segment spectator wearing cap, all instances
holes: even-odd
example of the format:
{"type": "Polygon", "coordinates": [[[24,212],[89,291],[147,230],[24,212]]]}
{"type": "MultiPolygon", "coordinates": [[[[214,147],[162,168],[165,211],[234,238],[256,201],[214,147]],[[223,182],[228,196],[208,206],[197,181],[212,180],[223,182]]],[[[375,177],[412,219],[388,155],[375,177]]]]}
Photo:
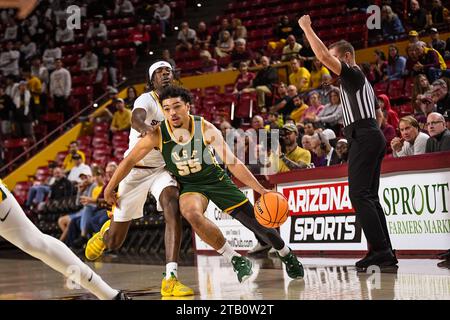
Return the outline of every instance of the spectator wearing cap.
{"type": "Polygon", "coordinates": [[[12,115],[14,111],[15,106],[10,96],[6,94],[4,85],[0,85],[0,134],[3,136],[9,136],[11,133],[12,128],[11,123],[12,115]]]}
{"type": "Polygon", "coordinates": [[[337,141],[336,146],[336,153],[338,157],[337,162],[336,159],[331,161],[330,165],[341,164],[346,163],[348,158],[348,141],[345,139],[341,139],[337,141]]]}
{"type": "Polygon", "coordinates": [[[311,145],[313,152],[319,160],[315,167],[329,166],[333,163],[338,162],[338,156],[335,150],[331,145],[328,140],[323,134],[319,132],[314,136],[313,136],[311,141],[311,145]]]}
{"type": "Polygon", "coordinates": [[[86,34],[86,39],[88,40],[92,39],[97,40],[107,40],[107,28],[105,24],[104,24],[102,20],[102,16],[96,16],[94,20],[95,21],[93,21],[89,23],[89,27],[86,34]]]}
{"type": "Polygon", "coordinates": [[[70,72],[65,68],[63,67],[63,63],[60,58],[55,61],[55,71],[51,74],[50,79],[50,94],[53,99],[55,108],[59,112],[64,113],[64,119],[67,120],[69,119],[72,113],[70,108],[68,104],[68,100],[71,92],[72,86],[72,81],[70,72]]]}
{"type": "Polygon", "coordinates": [[[76,153],[72,155],[72,160],[74,161],[74,165],[70,171],[68,178],[71,182],[77,183],[81,183],[80,175],[84,174],[85,175],[92,176],[92,172],[90,167],[88,165],[84,164],[84,162],[80,154],[76,153]]]}
{"type": "Polygon", "coordinates": [[[311,162],[311,154],[306,150],[298,146],[297,142],[298,134],[298,130],[295,124],[285,124],[282,128],[280,132],[280,141],[283,145],[283,149],[279,155],[277,160],[275,160],[275,154],[273,153],[271,158],[271,162],[277,163],[278,172],[287,172],[293,170],[299,169],[308,168],[311,162]]]}
{"type": "Polygon", "coordinates": [[[406,62],[406,58],[400,55],[399,52],[398,48],[394,45],[390,45],[389,48],[389,53],[388,62],[386,70],[387,72],[386,76],[384,80],[388,80],[389,81],[394,80],[401,79],[405,73],[406,62]]]}
{"type": "Polygon", "coordinates": [[[393,157],[402,157],[423,154],[425,153],[427,141],[429,137],[428,135],[420,131],[420,127],[418,122],[413,116],[407,116],[400,119],[399,126],[399,130],[402,137],[394,137],[391,141],[391,146],[393,153],[393,157]]]}
{"type": "Polygon", "coordinates": [[[84,56],[81,58],[80,63],[80,70],[83,72],[96,74],[98,69],[98,56],[94,53],[90,47],[88,47],[85,52],[84,56]]]}
{"type": "Polygon", "coordinates": [[[440,39],[438,30],[435,28],[431,28],[430,31],[430,36],[432,40],[431,42],[431,46],[429,46],[439,52],[442,56],[445,56],[446,43],[445,41],[440,39]]]}
{"type": "Polygon", "coordinates": [[[413,44],[419,41],[419,33],[415,30],[411,30],[408,34],[408,40],[410,44],[413,44]]]}
{"type": "Polygon", "coordinates": [[[20,81],[19,85],[12,98],[14,105],[13,117],[14,121],[15,135],[18,137],[28,137],[34,140],[33,122],[36,120],[35,115],[35,109],[33,100],[30,92],[27,88],[27,81],[20,81]]]}
{"type": "Polygon", "coordinates": [[[448,75],[446,63],[443,58],[438,51],[432,48],[427,47],[425,43],[420,41],[413,45],[414,51],[418,61],[413,67],[416,74],[422,73],[426,74],[430,82],[433,82],[437,79],[441,77],[441,75],[448,75]]]}
{"type": "Polygon", "coordinates": [[[390,6],[384,5],[381,12],[381,26],[384,39],[389,40],[396,40],[401,34],[405,32],[405,30],[400,19],[397,14],[395,14],[390,6]]]}
{"type": "Polygon", "coordinates": [[[448,84],[445,80],[441,79],[439,79],[432,83],[432,96],[433,100],[436,104],[436,111],[442,115],[450,110],[450,93],[448,89],[448,84]]]}
{"type": "Polygon", "coordinates": [[[426,148],[426,153],[439,152],[446,151],[450,151],[450,131],[446,127],[446,123],[445,119],[443,115],[439,113],[433,112],[428,115],[427,120],[427,127],[430,137],[427,141],[426,148]]]}
{"type": "Polygon", "coordinates": [[[343,123],[343,112],[342,105],[340,99],[340,89],[334,86],[329,93],[330,101],[321,111],[317,113],[317,115],[314,120],[315,122],[319,122],[325,127],[333,130],[337,132],[343,123]]]}
{"type": "Polygon", "coordinates": [[[120,131],[129,130],[131,126],[131,117],[132,113],[129,109],[125,108],[125,103],[123,99],[118,97],[116,105],[117,109],[117,110],[114,114],[112,120],[110,129],[114,133],[118,131],[120,131]]]}
{"type": "Polygon", "coordinates": [[[310,89],[310,85],[311,75],[308,69],[305,68],[300,65],[300,62],[298,58],[291,58],[290,63],[292,72],[289,75],[289,83],[295,85],[300,93],[308,91],[310,89]]]}
{"type": "Polygon", "coordinates": [[[104,47],[98,58],[99,63],[99,69],[97,73],[96,82],[101,83],[103,79],[103,73],[107,70],[109,77],[109,84],[113,86],[113,87],[117,87],[117,73],[118,71],[117,66],[117,62],[116,57],[109,47],[104,47]]]}
{"type": "Polygon", "coordinates": [[[408,12],[408,20],[407,20],[409,25],[412,29],[421,31],[424,30],[427,24],[427,13],[425,9],[420,7],[420,4],[418,0],[411,0],[410,3],[410,9],[408,12]]]}
{"type": "Polygon", "coordinates": [[[69,145],[68,153],[64,159],[63,163],[63,167],[64,171],[68,172],[69,171],[75,166],[77,162],[75,158],[73,157],[78,154],[81,158],[81,162],[84,163],[85,161],[85,153],[78,149],[79,147],[78,142],[76,141],[72,141],[69,145]]]}
{"type": "Polygon", "coordinates": [[[294,57],[297,58],[301,49],[302,49],[302,45],[296,42],[296,40],[295,36],[291,34],[286,38],[287,45],[283,47],[281,60],[284,61],[290,61],[290,59],[294,57]]]}
{"type": "Polygon", "coordinates": [[[8,41],[6,44],[5,49],[0,55],[0,69],[3,73],[4,76],[11,75],[18,76],[19,74],[19,66],[20,52],[15,49],[12,41],[8,41]]]}
{"type": "Polygon", "coordinates": [[[127,0],[116,0],[115,5],[114,14],[117,16],[130,16],[134,14],[134,7],[131,1],[127,0]]]}

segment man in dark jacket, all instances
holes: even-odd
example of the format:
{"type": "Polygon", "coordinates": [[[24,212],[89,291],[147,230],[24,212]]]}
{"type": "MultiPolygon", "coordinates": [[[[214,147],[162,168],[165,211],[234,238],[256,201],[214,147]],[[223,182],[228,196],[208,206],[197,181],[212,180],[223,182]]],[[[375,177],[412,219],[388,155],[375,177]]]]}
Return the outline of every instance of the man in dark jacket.
{"type": "Polygon", "coordinates": [[[446,123],[443,115],[439,113],[433,112],[428,115],[427,120],[427,126],[430,137],[427,141],[426,149],[426,153],[450,151],[450,131],[446,127],[446,123]]]}
{"type": "Polygon", "coordinates": [[[260,62],[263,68],[258,72],[254,80],[252,86],[256,89],[258,100],[258,105],[260,108],[266,106],[265,99],[265,94],[272,94],[273,83],[274,84],[278,82],[278,77],[277,70],[273,67],[270,66],[270,60],[267,56],[262,56],[260,62]]]}

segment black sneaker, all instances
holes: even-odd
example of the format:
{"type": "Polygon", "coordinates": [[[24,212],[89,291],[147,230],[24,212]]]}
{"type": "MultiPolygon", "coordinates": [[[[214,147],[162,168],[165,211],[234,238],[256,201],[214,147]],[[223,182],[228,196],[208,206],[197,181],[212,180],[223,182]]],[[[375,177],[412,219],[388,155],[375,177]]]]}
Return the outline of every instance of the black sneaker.
{"type": "Polygon", "coordinates": [[[450,250],[447,251],[443,253],[438,255],[438,257],[439,259],[448,260],[450,259],[450,250]]]}
{"type": "Polygon", "coordinates": [[[445,268],[450,269],[450,259],[449,259],[442,261],[437,264],[438,267],[441,268],[445,268]]]}
{"type": "Polygon", "coordinates": [[[389,270],[390,269],[398,268],[397,265],[398,261],[395,255],[395,252],[389,248],[384,250],[378,251],[373,251],[369,254],[362,260],[358,261],[358,265],[355,264],[357,271],[361,272],[365,272],[369,266],[377,266],[381,269],[389,270]]]}
{"type": "Polygon", "coordinates": [[[356,268],[363,268],[366,264],[367,260],[370,258],[373,253],[373,251],[368,251],[366,255],[360,260],[355,263],[356,268]]]}
{"type": "Polygon", "coordinates": [[[236,273],[238,277],[239,282],[241,283],[248,279],[253,273],[252,268],[252,263],[248,258],[241,256],[235,256],[232,258],[232,262],[233,268],[236,273]]]}
{"type": "Polygon", "coordinates": [[[121,290],[120,290],[117,295],[112,299],[114,300],[133,300],[121,290]]]}
{"type": "Polygon", "coordinates": [[[286,266],[286,270],[289,277],[293,279],[299,279],[303,278],[304,274],[304,269],[302,265],[295,255],[293,253],[291,249],[289,253],[286,257],[281,257],[277,251],[277,254],[280,259],[286,266]]]}

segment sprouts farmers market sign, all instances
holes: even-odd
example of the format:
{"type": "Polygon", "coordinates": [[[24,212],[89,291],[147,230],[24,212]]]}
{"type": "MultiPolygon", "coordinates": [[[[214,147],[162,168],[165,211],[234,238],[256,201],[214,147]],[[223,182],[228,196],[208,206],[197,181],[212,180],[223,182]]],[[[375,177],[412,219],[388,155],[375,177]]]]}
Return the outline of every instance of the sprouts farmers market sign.
{"type": "MultiPolygon", "coordinates": [[[[425,172],[423,173],[403,173],[382,177],[380,183],[379,195],[382,208],[386,217],[391,238],[394,248],[401,250],[441,250],[450,248],[450,172],[425,172]]],[[[352,207],[348,194],[348,184],[346,180],[333,182],[291,183],[278,185],[277,190],[285,195],[288,199],[291,214],[286,223],[281,226],[281,232],[282,236],[294,250],[366,250],[366,241],[359,222],[358,214],[352,207]]]]}

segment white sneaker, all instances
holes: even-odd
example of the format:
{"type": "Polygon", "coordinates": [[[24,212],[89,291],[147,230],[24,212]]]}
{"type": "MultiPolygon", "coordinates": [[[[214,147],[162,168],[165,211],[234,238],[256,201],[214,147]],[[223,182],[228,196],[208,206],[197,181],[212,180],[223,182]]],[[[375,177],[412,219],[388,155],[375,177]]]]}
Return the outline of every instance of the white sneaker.
{"type": "Polygon", "coordinates": [[[264,245],[264,246],[262,245],[258,242],[255,247],[254,247],[247,252],[249,254],[253,254],[261,252],[270,248],[270,245],[264,245]]]}

